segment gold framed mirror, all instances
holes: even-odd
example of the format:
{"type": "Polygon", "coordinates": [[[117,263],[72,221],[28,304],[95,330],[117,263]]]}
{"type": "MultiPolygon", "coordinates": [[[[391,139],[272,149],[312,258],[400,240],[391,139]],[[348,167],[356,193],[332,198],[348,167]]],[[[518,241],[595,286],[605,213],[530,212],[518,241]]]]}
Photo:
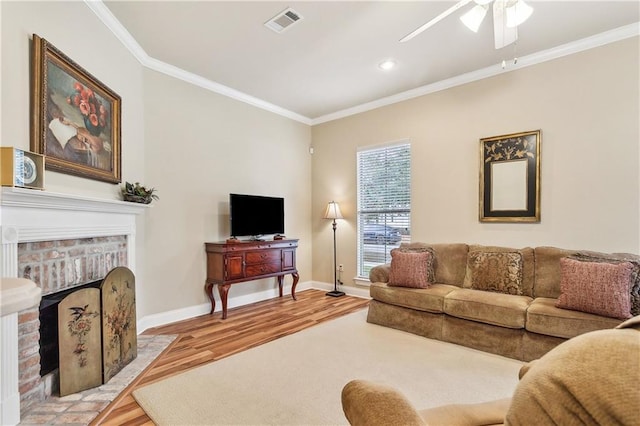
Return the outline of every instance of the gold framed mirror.
{"type": "Polygon", "coordinates": [[[536,130],[480,139],[480,171],[479,218],[481,222],[540,222],[540,158],[541,130],[536,130]]]}

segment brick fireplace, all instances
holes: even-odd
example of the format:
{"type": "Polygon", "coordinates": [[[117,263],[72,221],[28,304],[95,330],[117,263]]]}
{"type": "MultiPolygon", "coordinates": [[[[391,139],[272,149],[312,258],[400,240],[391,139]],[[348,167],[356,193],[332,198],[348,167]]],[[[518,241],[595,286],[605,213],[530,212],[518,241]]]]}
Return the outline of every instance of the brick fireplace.
{"type": "MultiPolygon", "coordinates": [[[[143,212],[148,206],[117,201],[13,188],[2,188],[1,210],[1,222],[2,250],[0,254],[0,277],[28,277],[41,288],[43,295],[51,294],[101,279],[115,266],[126,266],[135,273],[135,258],[136,216],[143,212]]],[[[18,365],[19,375],[20,408],[23,412],[36,402],[42,401],[52,393],[52,377],[42,378],[40,374],[39,340],[40,336],[39,310],[37,306],[18,313],[18,360],[14,361],[18,365]]]]}

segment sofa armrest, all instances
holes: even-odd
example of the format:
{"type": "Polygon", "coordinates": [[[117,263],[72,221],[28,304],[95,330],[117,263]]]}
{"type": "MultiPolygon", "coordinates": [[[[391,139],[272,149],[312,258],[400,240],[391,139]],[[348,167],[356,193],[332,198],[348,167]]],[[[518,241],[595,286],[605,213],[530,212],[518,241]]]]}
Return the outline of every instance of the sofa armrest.
{"type": "Polygon", "coordinates": [[[518,376],[518,377],[520,381],[523,377],[538,360],[534,360],[523,364],[524,365],[520,368],[518,376]]]}
{"type": "Polygon", "coordinates": [[[385,283],[389,282],[389,276],[391,267],[390,264],[385,264],[379,265],[371,269],[369,275],[369,279],[371,283],[378,282],[385,283]]]}
{"type": "Polygon", "coordinates": [[[412,426],[423,425],[473,426],[501,425],[511,402],[511,398],[473,404],[453,404],[417,411],[403,394],[391,387],[363,380],[353,380],[342,389],[342,407],[347,419],[352,426],[371,426],[404,425],[412,426]]]}
{"type": "Polygon", "coordinates": [[[418,413],[404,395],[391,387],[362,380],[352,380],[342,389],[342,405],[346,418],[352,426],[371,426],[396,425],[417,426],[426,424],[418,413]]]}

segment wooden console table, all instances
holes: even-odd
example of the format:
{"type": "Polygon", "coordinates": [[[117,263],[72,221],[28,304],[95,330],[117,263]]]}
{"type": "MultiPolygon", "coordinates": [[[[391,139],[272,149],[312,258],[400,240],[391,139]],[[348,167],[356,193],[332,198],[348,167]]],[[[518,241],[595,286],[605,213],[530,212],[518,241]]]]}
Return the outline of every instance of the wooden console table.
{"type": "Polygon", "coordinates": [[[291,293],[292,297],[296,301],[295,291],[299,276],[296,266],[296,249],[298,245],[298,239],[283,239],[283,240],[222,242],[210,243],[205,243],[207,258],[207,277],[205,285],[205,290],[211,302],[211,315],[215,309],[215,302],[213,292],[213,285],[217,284],[222,304],[222,318],[227,319],[227,299],[229,288],[233,284],[271,277],[277,277],[279,288],[279,296],[283,297],[283,277],[288,274],[292,274],[293,282],[291,293]]]}

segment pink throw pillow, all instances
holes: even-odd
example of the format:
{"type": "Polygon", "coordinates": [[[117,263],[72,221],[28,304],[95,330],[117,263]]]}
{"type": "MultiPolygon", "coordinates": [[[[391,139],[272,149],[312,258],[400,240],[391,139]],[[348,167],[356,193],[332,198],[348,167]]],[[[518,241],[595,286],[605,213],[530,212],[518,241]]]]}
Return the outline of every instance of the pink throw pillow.
{"type": "Polygon", "coordinates": [[[556,307],[586,312],[619,319],[626,319],[631,317],[630,311],[631,307],[630,295],[632,264],[628,262],[615,264],[611,263],[585,262],[562,257],[560,261],[561,267],[561,294],[556,303],[556,307]]]}
{"type": "Polygon", "coordinates": [[[427,251],[423,252],[405,252],[395,249],[391,251],[391,267],[388,285],[393,286],[417,288],[428,288],[431,284],[428,279],[428,271],[433,258],[431,253],[427,251]]]}

